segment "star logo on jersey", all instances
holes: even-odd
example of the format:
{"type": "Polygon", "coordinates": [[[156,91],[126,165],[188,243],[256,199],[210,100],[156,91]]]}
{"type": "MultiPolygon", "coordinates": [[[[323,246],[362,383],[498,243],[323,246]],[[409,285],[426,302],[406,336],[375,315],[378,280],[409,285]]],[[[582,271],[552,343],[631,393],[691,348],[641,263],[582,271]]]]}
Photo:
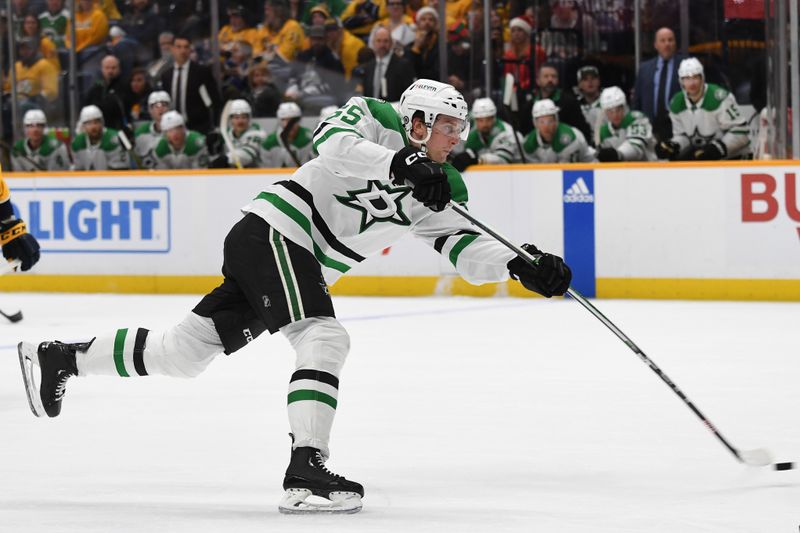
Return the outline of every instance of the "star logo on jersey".
{"type": "Polygon", "coordinates": [[[348,196],[335,196],[338,201],[345,205],[361,212],[361,223],[359,233],[363,233],[372,225],[379,222],[387,222],[406,226],[412,223],[403,211],[401,201],[411,190],[407,187],[398,187],[394,188],[388,184],[384,184],[378,181],[369,180],[366,188],[353,191],[347,191],[348,196]]]}

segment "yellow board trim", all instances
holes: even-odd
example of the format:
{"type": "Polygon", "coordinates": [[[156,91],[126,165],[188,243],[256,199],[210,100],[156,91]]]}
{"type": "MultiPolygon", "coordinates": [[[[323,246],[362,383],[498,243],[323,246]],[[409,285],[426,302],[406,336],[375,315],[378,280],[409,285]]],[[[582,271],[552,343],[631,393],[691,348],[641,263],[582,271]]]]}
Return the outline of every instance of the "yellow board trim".
{"type": "MultiPolygon", "coordinates": [[[[597,298],[768,301],[800,301],[800,280],[734,279],[672,279],[650,278],[598,278],[597,283],[597,298]]],[[[14,274],[0,277],[0,292],[130,293],[159,294],[205,294],[222,282],[222,276],[146,276],[14,274]]],[[[347,276],[340,279],[331,289],[331,294],[355,296],[414,296],[539,297],[525,289],[516,281],[475,286],[456,276],[347,276]]]]}

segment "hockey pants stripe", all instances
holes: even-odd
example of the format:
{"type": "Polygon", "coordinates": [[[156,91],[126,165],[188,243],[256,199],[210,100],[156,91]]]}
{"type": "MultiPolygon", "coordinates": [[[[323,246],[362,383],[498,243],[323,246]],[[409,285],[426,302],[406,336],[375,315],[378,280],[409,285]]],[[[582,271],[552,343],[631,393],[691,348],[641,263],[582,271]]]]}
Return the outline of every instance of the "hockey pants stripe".
{"type": "Polygon", "coordinates": [[[291,260],[282,235],[270,227],[270,240],[277,263],[279,267],[279,273],[286,297],[287,305],[289,309],[289,316],[293,323],[305,318],[299,287],[293,271],[291,260]]]}

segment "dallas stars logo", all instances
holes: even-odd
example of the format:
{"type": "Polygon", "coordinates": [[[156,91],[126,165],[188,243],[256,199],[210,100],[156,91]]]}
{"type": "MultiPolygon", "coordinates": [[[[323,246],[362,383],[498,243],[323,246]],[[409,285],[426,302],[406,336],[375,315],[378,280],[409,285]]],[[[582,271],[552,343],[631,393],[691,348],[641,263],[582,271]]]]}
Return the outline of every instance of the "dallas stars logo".
{"type": "Polygon", "coordinates": [[[365,189],[347,191],[348,196],[335,196],[338,201],[347,206],[360,211],[362,215],[359,233],[362,233],[377,222],[387,222],[402,225],[410,225],[411,221],[403,212],[401,200],[410,193],[410,188],[406,187],[393,188],[387,184],[370,180],[365,189]]]}

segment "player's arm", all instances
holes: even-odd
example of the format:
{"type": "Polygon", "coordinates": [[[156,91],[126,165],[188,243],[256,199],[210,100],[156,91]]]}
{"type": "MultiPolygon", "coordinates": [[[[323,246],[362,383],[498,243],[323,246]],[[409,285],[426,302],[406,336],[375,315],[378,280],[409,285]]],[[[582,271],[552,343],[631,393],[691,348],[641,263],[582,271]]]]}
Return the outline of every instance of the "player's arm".
{"type": "Polygon", "coordinates": [[[4,257],[9,260],[16,259],[21,260],[21,269],[25,271],[30,269],[39,259],[40,255],[39,245],[36,239],[28,233],[25,223],[14,215],[13,209],[10,199],[10,193],[4,181],[0,176],[0,243],[4,257]]]}
{"type": "Polygon", "coordinates": [[[749,144],[749,129],[748,124],[741,112],[733,95],[729,93],[717,111],[717,120],[724,134],[720,141],[725,146],[725,155],[731,154],[735,155],[749,144]]]}
{"type": "Polygon", "coordinates": [[[626,139],[617,149],[623,161],[647,161],[647,148],[652,138],[652,128],[649,119],[645,116],[641,116],[626,128],[626,139]]]}

